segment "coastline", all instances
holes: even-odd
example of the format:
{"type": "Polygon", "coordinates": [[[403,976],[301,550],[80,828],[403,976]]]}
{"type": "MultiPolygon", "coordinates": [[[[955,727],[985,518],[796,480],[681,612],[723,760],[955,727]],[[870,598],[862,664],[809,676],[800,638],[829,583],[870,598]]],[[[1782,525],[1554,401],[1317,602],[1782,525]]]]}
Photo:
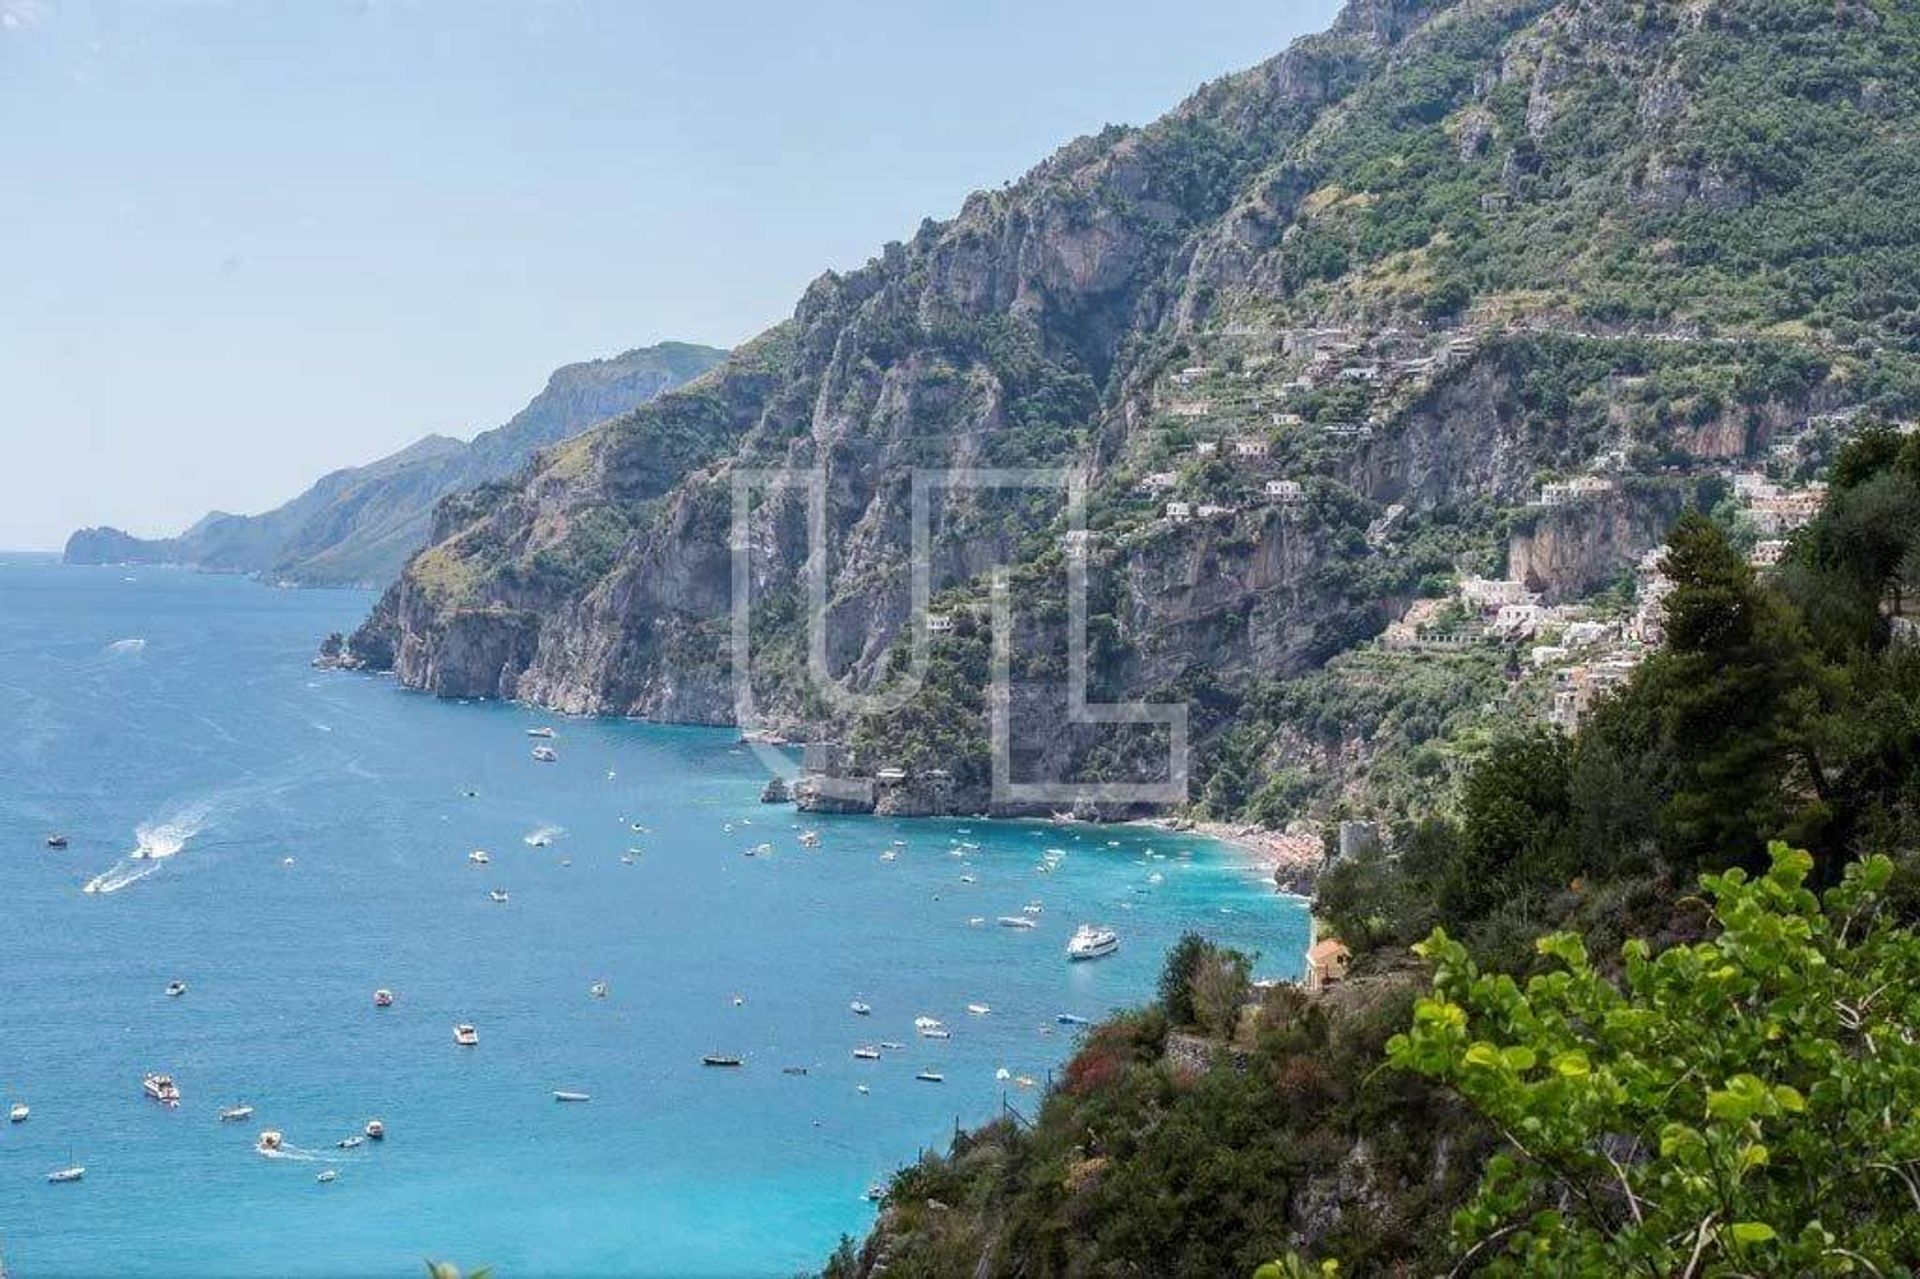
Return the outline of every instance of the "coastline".
{"type": "Polygon", "coordinates": [[[1253,825],[1213,821],[1195,821],[1161,817],[1135,819],[1119,824],[1143,827],[1171,833],[1194,834],[1208,837],[1237,852],[1253,867],[1269,875],[1277,892],[1311,901],[1317,877],[1324,864],[1324,847],[1319,833],[1277,831],[1253,825]]]}

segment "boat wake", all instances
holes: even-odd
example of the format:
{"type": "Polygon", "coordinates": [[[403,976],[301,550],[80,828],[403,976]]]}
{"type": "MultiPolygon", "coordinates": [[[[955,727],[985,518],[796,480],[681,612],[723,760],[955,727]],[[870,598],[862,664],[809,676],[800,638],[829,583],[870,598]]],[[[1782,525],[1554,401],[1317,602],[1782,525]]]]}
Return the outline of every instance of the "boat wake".
{"type": "Polygon", "coordinates": [[[278,1147],[269,1149],[256,1146],[256,1153],[270,1159],[282,1159],[303,1162],[330,1161],[349,1152],[312,1150],[283,1143],[278,1147]]]}
{"type": "Polygon", "coordinates": [[[109,644],[105,651],[109,654],[115,656],[133,656],[141,654],[146,646],[147,642],[146,638],[134,637],[119,640],[109,644]]]}
{"type": "Polygon", "coordinates": [[[156,872],[163,861],[176,855],[201,831],[208,817],[209,807],[203,804],[189,807],[168,818],[135,827],[136,847],[111,867],[89,880],[82,890],[88,894],[110,894],[141,880],[156,872]]]}

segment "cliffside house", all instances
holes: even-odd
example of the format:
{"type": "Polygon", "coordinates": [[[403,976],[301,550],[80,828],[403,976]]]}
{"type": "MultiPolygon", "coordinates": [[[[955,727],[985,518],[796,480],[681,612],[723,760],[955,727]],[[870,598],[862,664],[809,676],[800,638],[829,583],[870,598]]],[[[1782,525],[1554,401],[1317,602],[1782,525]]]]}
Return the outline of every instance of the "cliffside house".
{"type": "Polygon", "coordinates": [[[929,613],[927,617],[928,629],[931,634],[950,633],[954,628],[955,623],[952,615],[945,613],[929,613]]]}
{"type": "Polygon", "coordinates": [[[1165,511],[1166,518],[1175,523],[1187,523],[1193,516],[1193,505],[1183,501],[1174,501],[1166,504],[1165,511]]]}
{"type": "Polygon", "coordinates": [[[1533,603],[1537,597],[1522,581],[1507,579],[1493,579],[1466,577],[1461,580],[1458,591],[1462,603],[1469,608],[1482,611],[1495,610],[1510,604],[1533,603]]]}
{"type": "Polygon", "coordinates": [[[879,784],[885,786],[898,785],[907,781],[910,775],[909,770],[895,765],[877,770],[874,780],[879,784]]]}
{"type": "Polygon", "coordinates": [[[1271,500],[1283,503],[1296,503],[1304,500],[1304,489],[1299,482],[1288,479],[1268,480],[1264,487],[1265,495],[1271,500]]]}
{"type": "Polygon", "coordinates": [[[1168,491],[1177,486],[1178,478],[1175,472],[1151,472],[1142,478],[1139,487],[1142,492],[1152,493],[1168,491]]]}
{"type": "Polygon", "coordinates": [[[1756,568],[1764,568],[1776,566],[1782,561],[1789,547],[1789,542],[1779,539],[1766,539],[1756,543],[1748,557],[1749,564],[1756,568]]]}
{"type": "Polygon", "coordinates": [[[1317,941],[1307,950],[1304,986],[1308,992],[1317,994],[1344,979],[1351,961],[1351,952],[1338,938],[1327,937],[1317,941]]]}
{"type": "Polygon", "coordinates": [[[1265,439],[1243,437],[1233,442],[1233,450],[1236,457],[1244,459],[1264,459],[1269,455],[1270,447],[1265,439]]]}

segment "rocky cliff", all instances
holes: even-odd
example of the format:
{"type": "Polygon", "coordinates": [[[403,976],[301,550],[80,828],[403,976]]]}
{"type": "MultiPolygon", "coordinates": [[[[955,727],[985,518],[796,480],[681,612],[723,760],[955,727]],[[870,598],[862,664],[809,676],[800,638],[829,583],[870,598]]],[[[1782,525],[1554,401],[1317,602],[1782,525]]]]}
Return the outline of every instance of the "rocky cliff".
{"type": "Polygon", "coordinates": [[[1064,722],[1066,517],[1062,493],[951,487],[927,496],[929,591],[942,622],[920,664],[911,653],[914,472],[1041,467],[1068,471],[1085,486],[1092,694],[1101,700],[1193,700],[1218,735],[1257,683],[1296,676],[1369,639],[1411,598],[1469,562],[1495,567],[1507,552],[1559,594],[1579,594],[1656,542],[1675,506],[1652,500],[1591,524],[1556,515],[1522,537],[1510,527],[1547,477],[1596,472],[1630,482],[1689,476],[1758,454],[1834,404],[1901,412],[1917,398],[1909,312],[1879,272],[1920,261],[1913,230],[1854,189],[1860,172],[1882,172],[1887,199],[1920,212],[1913,86],[1876,73],[1910,60],[1913,22],[1869,6],[1627,4],[1624,0],[1356,0],[1329,31],[1201,90],[1162,120],[1074,141],[1007,188],[972,195],[950,222],[928,222],[857,271],[818,278],[785,321],[700,382],[551,451],[519,482],[443,505],[434,534],[344,653],[442,695],[518,697],[569,710],[727,723],[741,715],[729,655],[735,580],[751,596],[752,703],[763,722],[849,741],[856,772],[943,770],[957,805],[982,803],[986,753],[989,577],[1009,565],[1015,597],[1013,752],[1050,780],[1115,780],[1151,767],[1151,742],[1064,722]],[[807,583],[823,578],[825,687],[808,675],[807,583]],[[892,687],[916,668],[919,693],[883,715],[848,700],[892,687]],[[1821,151],[1776,118],[1783,109],[1822,122],[1846,147],[1821,151]]]}
{"type": "Polygon", "coordinates": [[[665,343],[613,357],[565,366],[551,375],[547,387],[511,420],[466,442],[435,434],[368,465],[332,472],[289,503],[259,515],[210,514],[176,538],[141,539],[112,528],[83,529],[70,536],[65,552],[66,563],[170,563],[214,571],[253,573],[302,584],[386,584],[428,539],[432,507],[441,497],[516,474],[538,451],[699,376],[723,358],[723,351],[682,343],[665,343]]]}

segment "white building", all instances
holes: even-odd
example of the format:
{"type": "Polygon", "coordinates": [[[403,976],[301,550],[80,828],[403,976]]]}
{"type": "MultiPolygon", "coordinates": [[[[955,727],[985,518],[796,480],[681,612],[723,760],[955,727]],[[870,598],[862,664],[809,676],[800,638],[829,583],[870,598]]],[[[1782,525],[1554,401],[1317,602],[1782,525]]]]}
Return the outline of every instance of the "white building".
{"type": "Polygon", "coordinates": [[[1236,514],[1236,508],[1232,506],[1209,503],[1202,503],[1197,508],[1196,514],[1203,519],[1213,518],[1221,516],[1230,516],[1236,514]]]}
{"type": "Polygon", "coordinates": [[[1241,438],[1232,442],[1235,456],[1242,458],[1266,458],[1271,448],[1266,440],[1255,438],[1241,438]]]}
{"type": "Polygon", "coordinates": [[[1285,503],[1296,503],[1304,500],[1304,488],[1299,482],[1288,479],[1267,480],[1264,486],[1265,495],[1270,499],[1285,503]]]}
{"type": "Polygon", "coordinates": [[[1186,523],[1193,517],[1193,508],[1190,503],[1182,501],[1168,502],[1165,508],[1165,515],[1167,519],[1175,523],[1186,523]]]}
{"type": "Polygon", "coordinates": [[[1174,472],[1156,472],[1144,476],[1139,486],[1142,491],[1149,492],[1160,492],[1170,490],[1177,486],[1178,478],[1174,472]]]}

